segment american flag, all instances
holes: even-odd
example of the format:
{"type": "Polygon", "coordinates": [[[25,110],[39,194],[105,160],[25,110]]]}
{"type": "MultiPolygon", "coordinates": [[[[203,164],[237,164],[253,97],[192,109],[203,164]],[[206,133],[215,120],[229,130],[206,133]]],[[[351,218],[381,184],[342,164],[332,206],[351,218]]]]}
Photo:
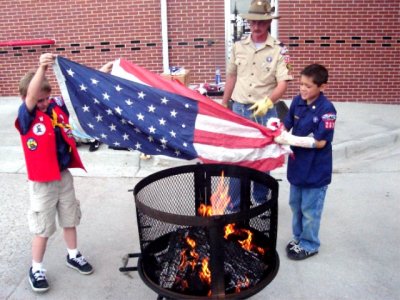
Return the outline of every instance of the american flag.
{"type": "Polygon", "coordinates": [[[171,81],[122,59],[117,60],[114,64],[112,74],[104,73],[58,56],[54,69],[64,99],[68,107],[77,118],[83,130],[92,137],[110,146],[126,148],[153,155],[163,155],[188,160],[197,158],[206,163],[225,163],[249,167],[263,171],[268,171],[281,166],[284,162],[284,157],[288,150],[273,142],[274,136],[278,135],[280,130],[274,131],[239,116],[210,99],[175,82],[171,81]]]}

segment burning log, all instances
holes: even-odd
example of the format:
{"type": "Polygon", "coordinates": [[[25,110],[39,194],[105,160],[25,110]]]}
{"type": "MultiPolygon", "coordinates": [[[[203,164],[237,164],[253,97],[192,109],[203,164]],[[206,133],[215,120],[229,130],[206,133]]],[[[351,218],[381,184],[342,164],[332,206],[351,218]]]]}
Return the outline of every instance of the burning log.
{"type": "Polygon", "coordinates": [[[258,283],[269,266],[264,263],[262,256],[260,254],[244,250],[241,245],[232,241],[228,241],[225,245],[224,249],[225,251],[225,261],[224,265],[226,293],[238,292],[238,288],[242,289],[254,286],[258,283]]]}
{"type": "Polygon", "coordinates": [[[178,230],[171,235],[166,253],[157,258],[161,266],[160,281],[160,285],[164,288],[179,290],[185,290],[190,287],[197,286],[201,286],[201,280],[197,274],[201,268],[201,261],[209,258],[209,254],[210,248],[206,234],[204,230],[200,228],[183,228],[178,230]]]}
{"type": "MultiPolygon", "coordinates": [[[[210,247],[206,231],[201,228],[194,227],[190,228],[182,228],[171,234],[167,249],[157,256],[157,260],[160,267],[159,283],[161,287],[173,290],[179,292],[202,294],[206,295],[209,293],[212,279],[210,270],[208,268],[208,263],[210,255],[210,247]]],[[[262,247],[254,247],[247,250],[245,241],[252,236],[247,229],[238,229],[226,236],[224,245],[225,257],[224,267],[226,291],[229,293],[237,292],[248,287],[256,285],[259,281],[268,267],[263,258],[263,253],[254,251],[262,247]]]]}

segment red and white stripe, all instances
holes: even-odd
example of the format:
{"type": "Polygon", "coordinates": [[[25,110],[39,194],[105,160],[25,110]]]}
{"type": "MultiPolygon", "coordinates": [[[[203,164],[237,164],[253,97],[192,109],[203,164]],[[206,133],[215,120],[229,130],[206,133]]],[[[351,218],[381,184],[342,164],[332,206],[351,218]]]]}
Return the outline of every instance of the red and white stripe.
{"type": "Polygon", "coordinates": [[[285,159],[285,155],[289,153],[288,149],[277,144],[273,140],[274,137],[280,134],[279,130],[273,131],[236,114],[203,95],[184,86],[181,83],[169,80],[127,61],[122,59],[118,59],[114,63],[111,74],[125,79],[144,84],[199,101],[198,102],[198,114],[195,122],[194,147],[198,154],[198,158],[205,163],[221,163],[232,164],[249,167],[263,171],[269,171],[274,169],[283,165],[285,159]]]}

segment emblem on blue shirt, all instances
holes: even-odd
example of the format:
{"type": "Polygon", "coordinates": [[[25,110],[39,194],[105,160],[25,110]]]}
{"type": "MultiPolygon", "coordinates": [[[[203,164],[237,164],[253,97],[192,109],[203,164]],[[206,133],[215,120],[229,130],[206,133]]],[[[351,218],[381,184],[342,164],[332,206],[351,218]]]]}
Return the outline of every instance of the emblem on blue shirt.
{"type": "Polygon", "coordinates": [[[313,118],[313,122],[315,123],[319,122],[317,121],[319,120],[317,116],[314,116],[313,118]]]}

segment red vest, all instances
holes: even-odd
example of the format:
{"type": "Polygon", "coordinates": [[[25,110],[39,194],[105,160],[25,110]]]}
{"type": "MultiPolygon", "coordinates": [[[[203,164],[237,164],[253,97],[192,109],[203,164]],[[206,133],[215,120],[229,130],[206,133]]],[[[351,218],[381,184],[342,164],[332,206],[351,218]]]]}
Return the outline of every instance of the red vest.
{"type": "MultiPolygon", "coordinates": [[[[41,182],[45,182],[57,180],[61,180],[61,176],[58,164],[55,133],[51,118],[43,112],[36,110],[36,116],[30,127],[29,131],[24,135],[22,135],[18,120],[15,121],[15,125],[21,135],[21,139],[24,152],[28,176],[29,180],[41,182]]],[[[71,161],[68,167],[71,168],[81,168],[85,170],[78,153],[74,139],[70,128],[63,127],[59,128],[63,138],[70,147],[71,151],[71,161]]],[[[69,125],[69,120],[68,116],[59,106],[55,105],[54,110],[60,123],[69,125]]]]}

